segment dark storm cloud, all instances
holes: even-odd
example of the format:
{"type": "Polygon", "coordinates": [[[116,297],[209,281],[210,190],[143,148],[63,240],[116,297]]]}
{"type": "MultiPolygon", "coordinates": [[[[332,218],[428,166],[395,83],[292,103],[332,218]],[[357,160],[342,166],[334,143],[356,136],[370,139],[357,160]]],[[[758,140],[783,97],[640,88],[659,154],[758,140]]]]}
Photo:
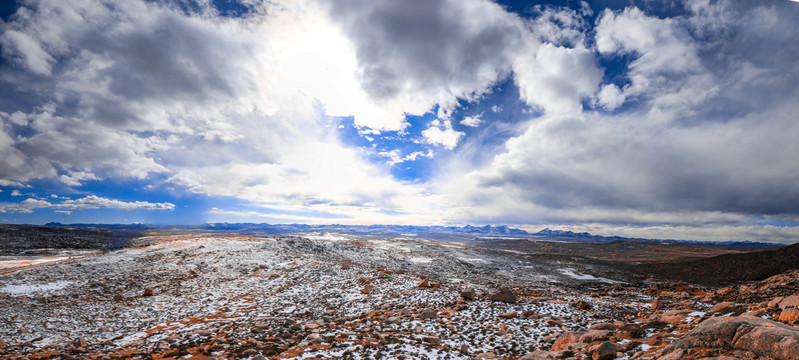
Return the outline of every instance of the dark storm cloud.
{"type": "Polygon", "coordinates": [[[510,57],[522,47],[523,27],[519,17],[504,11],[500,6],[489,2],[473,1],[420,0],[406,1],[357,1],[342,0],[331,2],[329,7],[332,18],[342,27],[355,46],[361,74],[361,84],[371,96],[380,99],[393,97],[405,92],[428,92],[432,89],[444,88],[456,96],[463,96],[475,91],[480,91],[510,70],[510,57]]]}

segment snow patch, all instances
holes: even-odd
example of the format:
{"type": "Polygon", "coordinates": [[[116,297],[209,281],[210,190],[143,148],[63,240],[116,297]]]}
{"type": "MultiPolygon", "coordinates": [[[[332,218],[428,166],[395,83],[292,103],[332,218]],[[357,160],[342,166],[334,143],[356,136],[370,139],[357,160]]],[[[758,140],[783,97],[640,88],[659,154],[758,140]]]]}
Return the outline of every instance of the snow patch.
{"type": "Polygon", "coordinates": [[[44,284],[31,284],[9,285],[0,288],[0,292],[12,295],[24,295],[61,290],[73,284],[73,281],[58,281],[44,284]]]}

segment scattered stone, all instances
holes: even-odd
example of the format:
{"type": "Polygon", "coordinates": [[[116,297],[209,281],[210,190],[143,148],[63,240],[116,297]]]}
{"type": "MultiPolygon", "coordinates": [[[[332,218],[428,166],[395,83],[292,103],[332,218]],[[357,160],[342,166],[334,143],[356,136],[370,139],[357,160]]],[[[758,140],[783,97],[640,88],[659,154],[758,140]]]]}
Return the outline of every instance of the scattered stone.
{"type": "Polygon", "coordinates": [[[463,299],[468,300],[473,300],[476,296],[476,294],[475,289],[471,288],[466,288],[460,292],[460,295],[463,299]]]}
{"type": "Polygon", "coordinates": [[[476,354],[476,359],[496,359],[497,357],[495,353],[491,352],[484,352],[486,353],[481,353],[477,355],[476,354]]]}
{"type": "Polygon", "coordinates": [[[594,307],[591,304],[585,301],[577,301],[571,304],[573,305],[573,306],[580,310],[585,311],[590,310],[594,307]]]}
{"type": "Polygon", "coordinates": [[[154,296],[154,290],[152,287],[148,287],[144,289],[143,296],[145,297],[149,297],[154,296]]]}
{"type": "Polygon", "coordinates": [[[374,290],[374,286],[372,285],[367,285],[361,290],[362,294],[369,294],[373,292],[374,290]]]}
{"type": "Polygon", "coordinates": [[[499,292],[490,296],[489,300],[493,301],[509,303],[516,303],[518,300],[516,296],[512,291],[507,289],[504,289],[499,292]]]}
{"type": "Polygon", "coordinates": [[[422,319],[436,319],[437,315],[437,312],[434,310],[426,310],[422,312],[422,319]]]}
{"type": "Polygon", "coordinates": [[[441,341],[440,337],[436,336],[427,336],[425,339],[426,342],[431,344],[432,345],[437,346],[441,345],[441,341]]]}
{"type": "Polygon", "coordinates": [[[78,337],[72,341],[72,346],[76,348],[85,348],[86,346],[86,341],[84,337],[78,337]]]}
{"type": "Polygon", "coordinates": [[[660,298],[654,298],[650,306],[650,309],[653,310],[659,309],[661,305],[659,299],[660,298]]]}
{"type": "Polygon", "coordinates": [[[507,313],[499,315],[502,318],[509,319],[517,317],[517,312],[509,312],[511,313],[507,313]]]}
{"type": "Polygon", "coordinates": [[[528,310],[527,310],[523,312],[522,315],[525,318],[532,319],[536,319],[540,317],[541,316],[534,311],[528,310]]]}

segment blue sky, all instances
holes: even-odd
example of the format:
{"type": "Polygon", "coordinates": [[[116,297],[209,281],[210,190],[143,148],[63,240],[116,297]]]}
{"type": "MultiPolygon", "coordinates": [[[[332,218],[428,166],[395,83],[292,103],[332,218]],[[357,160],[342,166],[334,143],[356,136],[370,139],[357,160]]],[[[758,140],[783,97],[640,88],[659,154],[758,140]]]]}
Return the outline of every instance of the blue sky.
{"type": "Polygon", "coordinates": [[[232,222],[456,225],[505,224],[526,229],[557,228],[608,235],[706,240],[745,240],[795,242],[799,237],[799,122],[798,3],[789,1],[554,1],[420,0],[416,1],[292,0],[152,0],[25,0],[0,4],[0,221],[7,223],[122,223],[189,224],[232,222]]]}

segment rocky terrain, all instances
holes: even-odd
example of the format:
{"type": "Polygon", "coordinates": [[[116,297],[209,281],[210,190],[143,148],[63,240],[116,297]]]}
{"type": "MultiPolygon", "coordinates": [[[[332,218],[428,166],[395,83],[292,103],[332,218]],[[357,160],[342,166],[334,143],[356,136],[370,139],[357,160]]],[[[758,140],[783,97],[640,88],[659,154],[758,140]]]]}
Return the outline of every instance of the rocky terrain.
{"type": "Polygon", "coordinates": [[[0,278],[0,359],[159,359],[170,358],[219,359],[633,359],[799,359],[799,273],[792,269],[758,281],[740,282],[724,287],[658,279],[630,271],[629,264],[569,255],[531,254],[516,250],[489,249],[452,242],[423,240],[416,237],[372,237],[310,232],[302,236],[277,237],[208,235],[164,235],[142,238],[130,243],[133,247],[73,257],[35,266],[11,268],[0,278]]]}

